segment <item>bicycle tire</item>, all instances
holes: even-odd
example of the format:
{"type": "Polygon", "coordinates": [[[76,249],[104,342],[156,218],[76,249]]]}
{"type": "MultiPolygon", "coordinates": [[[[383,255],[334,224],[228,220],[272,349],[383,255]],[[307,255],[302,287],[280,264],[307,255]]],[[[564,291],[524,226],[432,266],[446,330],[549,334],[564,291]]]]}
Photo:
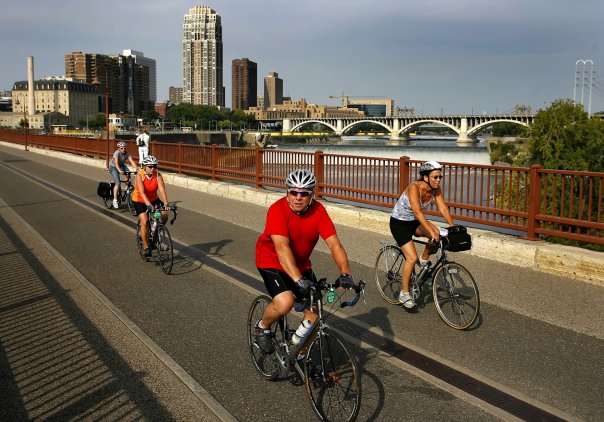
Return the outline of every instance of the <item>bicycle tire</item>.
{"type": "Polygon", "coordinates": [[[469,271],[461,265],[453,262],[448,262],[438,269],[433,278],[433,298],[438,313],[440,317],[446,324],[455,329],[464,330],[472,326],[478,317],[480,309],[480,301],[478,289],[473,277],[469,271]]]}
{"type": "MultiPolygon", "coordinates": [[[[265,354],[257,344],[255,339],[256,333],[256,324],[258,320],[262,319],[266,307],[272,302],[271,298],[265,295],[261,295],[255,298],[248,312],[246,328],[246,335],[248,342],[248,348],[249,354],[254,366],[261,376],[268,380],[277,380],[282,372],[282,366],[279,361],[277,353],[265,354]]],[[[278,330],[279,323],[275,323],[271,328],[271,334],[276,349],[277,347],[276,334],[278,330]]]]}
{"type": "Polygon", "coordinates": [[[140,256],[143,261],[147,261],[147,257],[144,256],[144,250],[142,240],[140,233],[140,223],[141,222],[137,223],[136,237],[136,242],[138,251],[140,256]]]}
{"type": "Polygon", "coordinates": [[[304,367],[306,389],[308,397],[316,414],[324,421],[354,421],[358,414],[361,403],[361,378],[355,361],[341,337],[336,333],[325,327],[322,334],[317,335],[310,345],[304,367]]]}
{"type": "Polygon", "coordinates": [[[173,246],[170,233],[166,227],[160,224],[157,228],[156,238],[156,242],[155,246],[157,255],[157,260],[162,270],[166,274],[170,274],[173,267],[173,246]]]}
{"type": "Polygon", "coordinates": [[[405,261],[404,256],[400,248],[393,245],[389,245],[382,248],[378,254],[374,265],[375,271],[375,279],[376,285],[380,294],[385,301],[391,304],[399,304],[398,298],[401,291],[402,285],[401,271],[405,261]]]}
{"type": "Polygon", "coordinates": [[[131,187],[129,187],[126,192],[126,199],[129,211],[133,216],[137,216],[137,214],[136,210],[134,206],[134,203],[132,199],[133,190],[135,190],[131,187]]]}

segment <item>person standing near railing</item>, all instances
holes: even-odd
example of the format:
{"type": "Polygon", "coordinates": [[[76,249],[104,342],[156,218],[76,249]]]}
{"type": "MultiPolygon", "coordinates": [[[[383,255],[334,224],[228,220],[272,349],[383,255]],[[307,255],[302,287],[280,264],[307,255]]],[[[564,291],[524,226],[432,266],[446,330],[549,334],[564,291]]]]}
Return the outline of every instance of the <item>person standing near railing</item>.
{"type": "Polygon", "coordinates": [[[149,155],[150,151],[149,152],[150,142],[150,136],[147,129],[144,129],[143,133],[139,134],[136,139],[136,143],[138,147],[139,157],[139,163],[142,163],[145,157],[149,155]]]}
{"type": "Polygon", "coordinates": [[[426,237],[436,245],[440,239],[439,228],[427,220],[423,212],[429,208],[435,203],[440,213],[450,226],[454,224],[440,186],[442,178],[442,165],[435,161],[430,161],[422,164],[419,169],[420,177],[417,181],[410,183],[400,197],[393,209],[390,220],[390,228],[392,235],[404,254],[405,260],[402,277],[402,289],[398,300],[406,310],[412,310],[417,305],[409,292],[411,275],[418,260],[421,266],[431,265],[428,260],[430,255],[437,250],[427,245],[419,259],[412,238],[412,236],[426,237]]]}

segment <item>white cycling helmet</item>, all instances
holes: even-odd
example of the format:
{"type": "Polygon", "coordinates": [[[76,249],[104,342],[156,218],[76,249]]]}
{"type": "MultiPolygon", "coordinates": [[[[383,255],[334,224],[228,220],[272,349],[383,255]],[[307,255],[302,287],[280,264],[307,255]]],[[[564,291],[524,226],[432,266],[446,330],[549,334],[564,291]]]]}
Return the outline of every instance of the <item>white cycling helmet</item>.
{"type": "Polygon", "coordinates": [[[305,169],[296,169],[289,173],[285,183],[287,187],[292,188],[313,190],[316,184],[316,179],[314,175],[309,171],[305,169]]]}
{"type": "Polygon", "coordinates": [[[120,148],[124,148],[126,147],[126,143],[122,141],[120,141],[117,143],[117,147],[120,148]]]}
{"type": "Polygon", "coordinates": [[[154,165],[158,165],[158,161],[156,157],[152,155],[148,155],[142,160],[141,164],[144,166],[154,165]]]}
{"type": "Polygon", "coordinates": [[[429,175],[432,171],[437,170],[442,170],[442,165],[439,163],[435,161],[429,161],[422,164],[421,165],[419,169],[420,176],[429,175]]]}

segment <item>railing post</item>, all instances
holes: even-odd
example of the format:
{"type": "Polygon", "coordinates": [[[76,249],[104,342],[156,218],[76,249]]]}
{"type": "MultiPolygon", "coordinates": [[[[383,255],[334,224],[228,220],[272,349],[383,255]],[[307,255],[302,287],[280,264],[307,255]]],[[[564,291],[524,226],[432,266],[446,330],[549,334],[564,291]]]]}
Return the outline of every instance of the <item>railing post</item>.
{"type": "Polygon", "coordinates": [[[179,142],[178,145],[178,173],[181,174],[182,172],[183,151],[183,142],[179,142]]]}
{"type": "Polygon", "coordinates": [[[323,151],[317,150],[314,154],[314,172],[317,182],[315,189],[315,195],[317,199],[321,199],[323,195],[324,190],[323,186],[324,180],[324,155],[323,151]]]}
{"type": "Polygon", "coordinates": [[[544,167],[539,164],[534,164],[530,166],[530,177],[529,184],[530,182],[529,204],[528,217],[527,238],[530,240],[537,240],[538,238],[535,232],[537,224],[536,218],[537,212],[541,211],[541,173],[538,171],[544,167]]]}
{"type": "Polygon", "coordinates": [[[216,180],[216,173],[218,166],[218,160],[217,145],[212,143],[211,148],[211,180],[214,181],[216,180]]]}
{"type": "Polygon", "coordinates": [[[403,156],[399,158],[399,190],[398,194],[400,195],[405,189],[408,186],[409,182],[410,167],[409,164],[410,156],[403,156]]]}
{"type": "Polygon", "coordinates": [[[256,146],[255,151],[255,158],[256,162],[255,169],[255,181],[256,188],[261,188],[263,185],[263,167],[264,149],[256,146]]]}

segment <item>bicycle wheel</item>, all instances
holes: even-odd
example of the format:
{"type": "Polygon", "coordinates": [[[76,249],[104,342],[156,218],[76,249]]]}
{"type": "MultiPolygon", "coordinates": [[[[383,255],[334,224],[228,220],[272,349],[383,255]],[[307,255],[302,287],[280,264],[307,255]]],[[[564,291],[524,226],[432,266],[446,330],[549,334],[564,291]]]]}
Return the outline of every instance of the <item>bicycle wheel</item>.
{"type": "Polygon", "coordinates": [[[140,231],[140,223],[141,222],[137,223],[136,238],[136,243],[139,254],[144,261],[148,260],[147,259],[144,255],[144,250],[141,236],[140,231]]]}
{"type": "Polygon", "coordinates": [[[317,415],[324,421],[354,421],[359,413],[361,398],[361,380],[355,361],[339,335],[328,329],[323,329],[323,335],[318,335],[310,345],[304,368],[307,394],[317,415]]]}
{"type": "Polygon", "coordinates": [[[435,274],[433,280],[433,296],[437,311],[442,320],[451,327],[460,330],[468,329],[475,321],[479,314],[480,302],[478,288],[470,272],[461,265],[453,262],[449,262],[441,267],[435,274]]]}
{"type": "MultiPolygon", "coordinates": [[[[271,303],[272,299],[264,294],[255,298],[249,310],[247,319],[246,334],[248,341],[248,349],[252,362],[259,373],[267,380],[274,380],[278,378],[283,370],[283,366],[279,360],[280,353],[276,353],[267,354],[262,351],[256,342],[256,324],[258,320],[262,319],[265,309],[271,303]]],[[[271,329],[276,351],[278,344],[276,337],[279,332],[279,323],[274,323],[271,329]]]]}
{"type": "Polygon", "coordinates": [[[137,214],[135,208],[134,209],[134,204],[132,200],[133,189],[132,187],[128,187],[126,194],[126,199],[129,211],[133,216],[136,216],[137,214]]]}
{"type": "Polygon", "coordinates": [[[399,304],[398,298],[401,291],[402,285],[401,271],[405,261],[401,250],[396,246],[390,245],[381,249],[376,259],[375,266],[375,280],[379,292],[385,301],[392,304],[399,304]]]}
{"type": "Polygon", "coordinates": [[[164,273],[170,274],[173,266],[173,247],[171,237],[169,232],[167,228],[162,225],[157,226],[156,241],[156,245],[157,259],[164,273]]]}

